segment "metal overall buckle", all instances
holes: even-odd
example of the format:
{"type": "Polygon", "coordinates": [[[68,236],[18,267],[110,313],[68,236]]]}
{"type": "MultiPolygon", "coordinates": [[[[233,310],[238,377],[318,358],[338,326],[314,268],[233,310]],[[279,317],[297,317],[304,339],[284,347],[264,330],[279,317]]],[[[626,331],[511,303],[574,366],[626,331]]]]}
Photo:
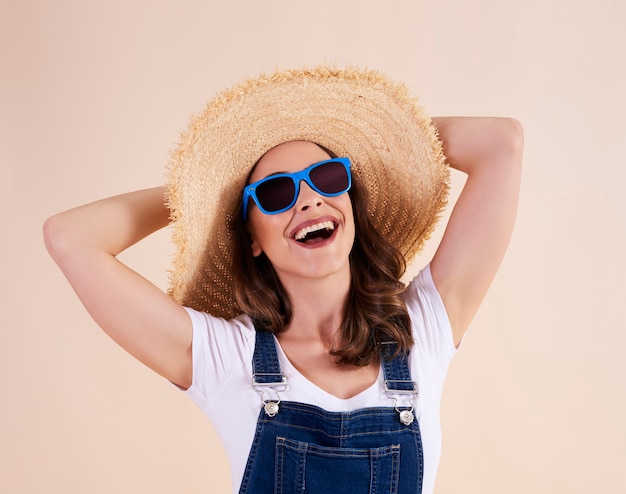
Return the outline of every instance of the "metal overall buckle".
{"type": "MultiPolygon", "coordinates": [[[[384,380],[384,386],[385,392],[388,396],[393,394],[398,395],[413,395],[411,402],[412,404],[415,397],[418,393],[418,391],[415,387],[414,381],[410,380],[384,380]],[[413,389],[396,389],[389,386],[390,383],[397,383],[408,384],[413,389]]],[[[413,404],[407,409],[402,409],[398,408],[398,401],[396,397],[392,397],[394,404],[394,409],[398,412],[401,423],[407,426],[414,422],[415,417],[413,404]]]]}
{"type": "Polygon", "coordinates": [[[287,378],[283,374],[275,373],[255,373],[252,377],[252,387],[260,393],[264,409],[265,414],[270,417],[274,417],[278,413],[280,409],[279,405],[281,400],[277,391],[284,391],[287,386],[287,378]],[[265,398],[264,388],[272,388],[277,398],[273,400],[265,398]],[[258,376],[263,381],[270,381],[268,382],[260,382],[257,378],[258,376]],[[279,378],[276,380],[272,380],[271,377],[279,378]]]}

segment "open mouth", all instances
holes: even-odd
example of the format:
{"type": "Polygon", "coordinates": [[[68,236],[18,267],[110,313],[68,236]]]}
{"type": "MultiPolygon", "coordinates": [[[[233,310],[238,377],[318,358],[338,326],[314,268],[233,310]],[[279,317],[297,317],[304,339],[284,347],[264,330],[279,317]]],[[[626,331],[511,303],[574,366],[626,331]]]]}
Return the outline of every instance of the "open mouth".
{"type": "Polygon", "coordinates": [[[335,224],[331,221],[326,221],[308,226],[296,232],[294,236],[295,240],[301,243],[315,243],[329,238],[333,233],[335,229],[335,224]]]}

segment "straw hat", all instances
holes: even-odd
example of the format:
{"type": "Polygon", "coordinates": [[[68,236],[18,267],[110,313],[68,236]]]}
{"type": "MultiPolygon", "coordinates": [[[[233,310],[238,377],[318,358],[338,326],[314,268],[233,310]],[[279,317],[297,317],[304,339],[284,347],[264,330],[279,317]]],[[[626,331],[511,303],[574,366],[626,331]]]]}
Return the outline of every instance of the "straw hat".
{"type": "Polygon", "coordinates": [[[409,263],[431,232],[447,198],[449,173],[435,127],[403,85],[393,82],[378,72],[353,68],[342,69],[320,66],[309,69],[281,71],[249,79],[217,95],[202,112],[194,116],[173,153],[168,168],[168,200],[173,222],[173,239],[176,249],[170,282],[169,294],[181,304],[225,318],[234,317],[241,312],[234,302],[232,281],[233,245],[232,220],[239,211],[242,191],[251,169],[264,153],[281,143],[297,140],[311,141],[352,160],[352,171],[366,186],[370,194],[369,215],[382,234],[398,247],[409,263]]]}

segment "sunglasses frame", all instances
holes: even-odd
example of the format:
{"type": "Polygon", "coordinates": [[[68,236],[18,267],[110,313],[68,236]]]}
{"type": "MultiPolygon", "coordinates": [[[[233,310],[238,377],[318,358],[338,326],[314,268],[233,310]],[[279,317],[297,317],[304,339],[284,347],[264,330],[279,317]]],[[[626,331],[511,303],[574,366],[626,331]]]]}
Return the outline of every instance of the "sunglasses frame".
{"type": "Polygon", "coordinates": [[[305,181],[307,185],[320,194],[326,197],[333,197],[338,196],[350,190],[352,182],[351,171],[351,163],[349,158],[334,158],[314,163],[302,170],[292,173],[280,173],[270,175],[258,181],[248,185],[244,188],[242,202],[242,208],[243,220],[245,223],[247,216],[247,211],[250,197],[262,213],[269,215],[278,214],[287,211],[293,207],[297,201],[300,190],[300,182],[305,181]],[[274,211],[267,211],[260,203],[256,194],[256,188],[266,182],[278,178],[289,178],[293,181],[295,189],[293,199],[287,207],[274,211]],[[318,167],[331,162],[336,162],[340,163],[344,166],[347,176],[348,184],[346,189],[336,193],[327,193],[319,189],[313,182],[310,177],[310,172],[314,169],[318,167]]]}

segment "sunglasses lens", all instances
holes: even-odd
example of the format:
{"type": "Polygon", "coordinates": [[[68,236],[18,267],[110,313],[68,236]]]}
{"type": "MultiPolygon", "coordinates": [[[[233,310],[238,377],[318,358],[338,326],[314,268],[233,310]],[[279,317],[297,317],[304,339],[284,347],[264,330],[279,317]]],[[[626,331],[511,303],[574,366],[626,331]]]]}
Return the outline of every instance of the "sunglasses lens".
{"type": "Polygon", "coordinates": [[[278,177],[273,179],[265,181],[256,188],[256,196],[263,209],[269,212],[274,212],[288,207],[294,199],[295,193],[295,185],[293,179],[286,177],[278,177]]]}
{"type": "Polygon", "coordinates": [[[330,161],[314,168],[311,170],[309,175],[311,180],[322,193],[329,194],[338,194],[346,191],[349,186],[349,178],[346,169],[342,163],[337,161],[330,161]]]}

